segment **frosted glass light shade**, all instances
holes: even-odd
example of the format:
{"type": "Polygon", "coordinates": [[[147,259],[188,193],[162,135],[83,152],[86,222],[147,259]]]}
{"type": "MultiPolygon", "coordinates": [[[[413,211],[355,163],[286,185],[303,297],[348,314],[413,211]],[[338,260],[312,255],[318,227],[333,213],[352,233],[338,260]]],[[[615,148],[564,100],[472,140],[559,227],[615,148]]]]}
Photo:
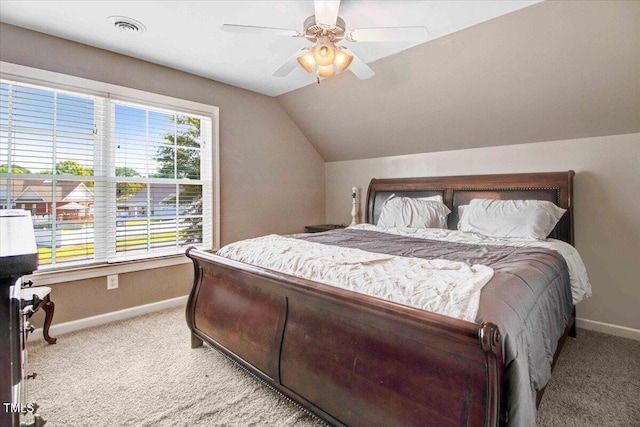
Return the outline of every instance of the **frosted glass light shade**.
{"type": "Polygon", "coordinates": [[[301,56],[297,58],[297,60],[302,67],[308,72],[310,73],[314,70],[313,69],[316,64],[313,51],[307,51],[306,53],[301,56]]]}
{"type": "Polygon", "coordinates": [[[321,43],[316,46],[314,50],[314,56],[316,63],[320,66],[326,66],[330,65],[334,62],[335,56],[335,49],[328,43],[321,43]]]}
{"type": "Polygon", "coordinates": [[[335,55],[335,59],[334,64],[338,70],[338,72],[342,72],[349,66],[353,59],[353,56],[348,54],[341,50],[336,50],[335,55]]]}
{"type": "Polygon", "coordinates": [[[324,66],[318,65],[318,70],[317,72],[320,77],[330,77],[336,74],[333,65],[334,64],[332,64],[324,66]]]}

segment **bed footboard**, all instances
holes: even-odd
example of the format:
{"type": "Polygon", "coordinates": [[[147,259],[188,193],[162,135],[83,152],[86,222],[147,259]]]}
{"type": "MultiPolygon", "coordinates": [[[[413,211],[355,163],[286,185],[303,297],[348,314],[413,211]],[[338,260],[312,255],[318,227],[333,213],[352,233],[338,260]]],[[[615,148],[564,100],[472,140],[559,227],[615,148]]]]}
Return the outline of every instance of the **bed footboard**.
{"type": "Polygon", "coordinates": [[[497,426],[499,422],[503,368],[502,345],[497,327],[491,323],[475,324],[427,312],[234,261],[190,248],[186,254],[194,262],[195,278],[186,311],[187,323],[192,333],[192,346],[200,345],[203,340],[226,354],[302,406],[335,425],[364,426],[414,425],[449,426],[497,426]]]}

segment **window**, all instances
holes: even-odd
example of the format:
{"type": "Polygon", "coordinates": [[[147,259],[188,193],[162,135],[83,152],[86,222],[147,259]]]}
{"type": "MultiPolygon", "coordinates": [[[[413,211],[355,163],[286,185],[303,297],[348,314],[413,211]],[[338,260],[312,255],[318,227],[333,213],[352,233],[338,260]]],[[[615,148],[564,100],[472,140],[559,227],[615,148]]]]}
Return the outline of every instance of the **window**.
{"type": "Polygon", "coordinates": [[[186,246],[195,245],[209,250],[214,246],[213,169],[213,121],[211,115],[181,108],[182,100],[173,100],[175,105],[151,103],[105,94],[85,93],[9,80],[0,80],[0,207],[29,209],[32,213],[41,269],[145,258],[184,252],[186,246]]]}

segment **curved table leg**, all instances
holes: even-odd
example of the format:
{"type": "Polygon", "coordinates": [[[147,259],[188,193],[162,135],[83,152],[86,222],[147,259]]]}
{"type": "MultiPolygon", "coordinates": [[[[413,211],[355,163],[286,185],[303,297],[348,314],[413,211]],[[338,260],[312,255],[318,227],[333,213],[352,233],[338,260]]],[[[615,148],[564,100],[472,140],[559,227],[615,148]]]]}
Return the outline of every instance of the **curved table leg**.
{"type": "Polygon", "coordinates": [[[43,329],[43,336],[46,341],[50,344],[55,344],[58,339],[50,337],[49,332],[49,328],[52,322],[55,307],[54,303],[50,299],[48,294],[44,299],[43,309],[45,312],[45,319],[43,329]]]}

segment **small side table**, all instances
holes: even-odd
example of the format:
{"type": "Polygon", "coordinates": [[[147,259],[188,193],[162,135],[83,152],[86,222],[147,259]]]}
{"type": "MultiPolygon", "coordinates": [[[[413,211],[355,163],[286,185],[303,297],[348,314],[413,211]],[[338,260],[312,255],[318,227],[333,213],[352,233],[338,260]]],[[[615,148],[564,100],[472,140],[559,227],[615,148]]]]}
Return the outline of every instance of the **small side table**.
{"type": "Polygon", "coordinates": [[[321,232],[338,229],[342,229],[348,227],[344,224],[323,224],[319,225],[315,225],[305,226],[305,233],[316,233],[321,232]]]}

